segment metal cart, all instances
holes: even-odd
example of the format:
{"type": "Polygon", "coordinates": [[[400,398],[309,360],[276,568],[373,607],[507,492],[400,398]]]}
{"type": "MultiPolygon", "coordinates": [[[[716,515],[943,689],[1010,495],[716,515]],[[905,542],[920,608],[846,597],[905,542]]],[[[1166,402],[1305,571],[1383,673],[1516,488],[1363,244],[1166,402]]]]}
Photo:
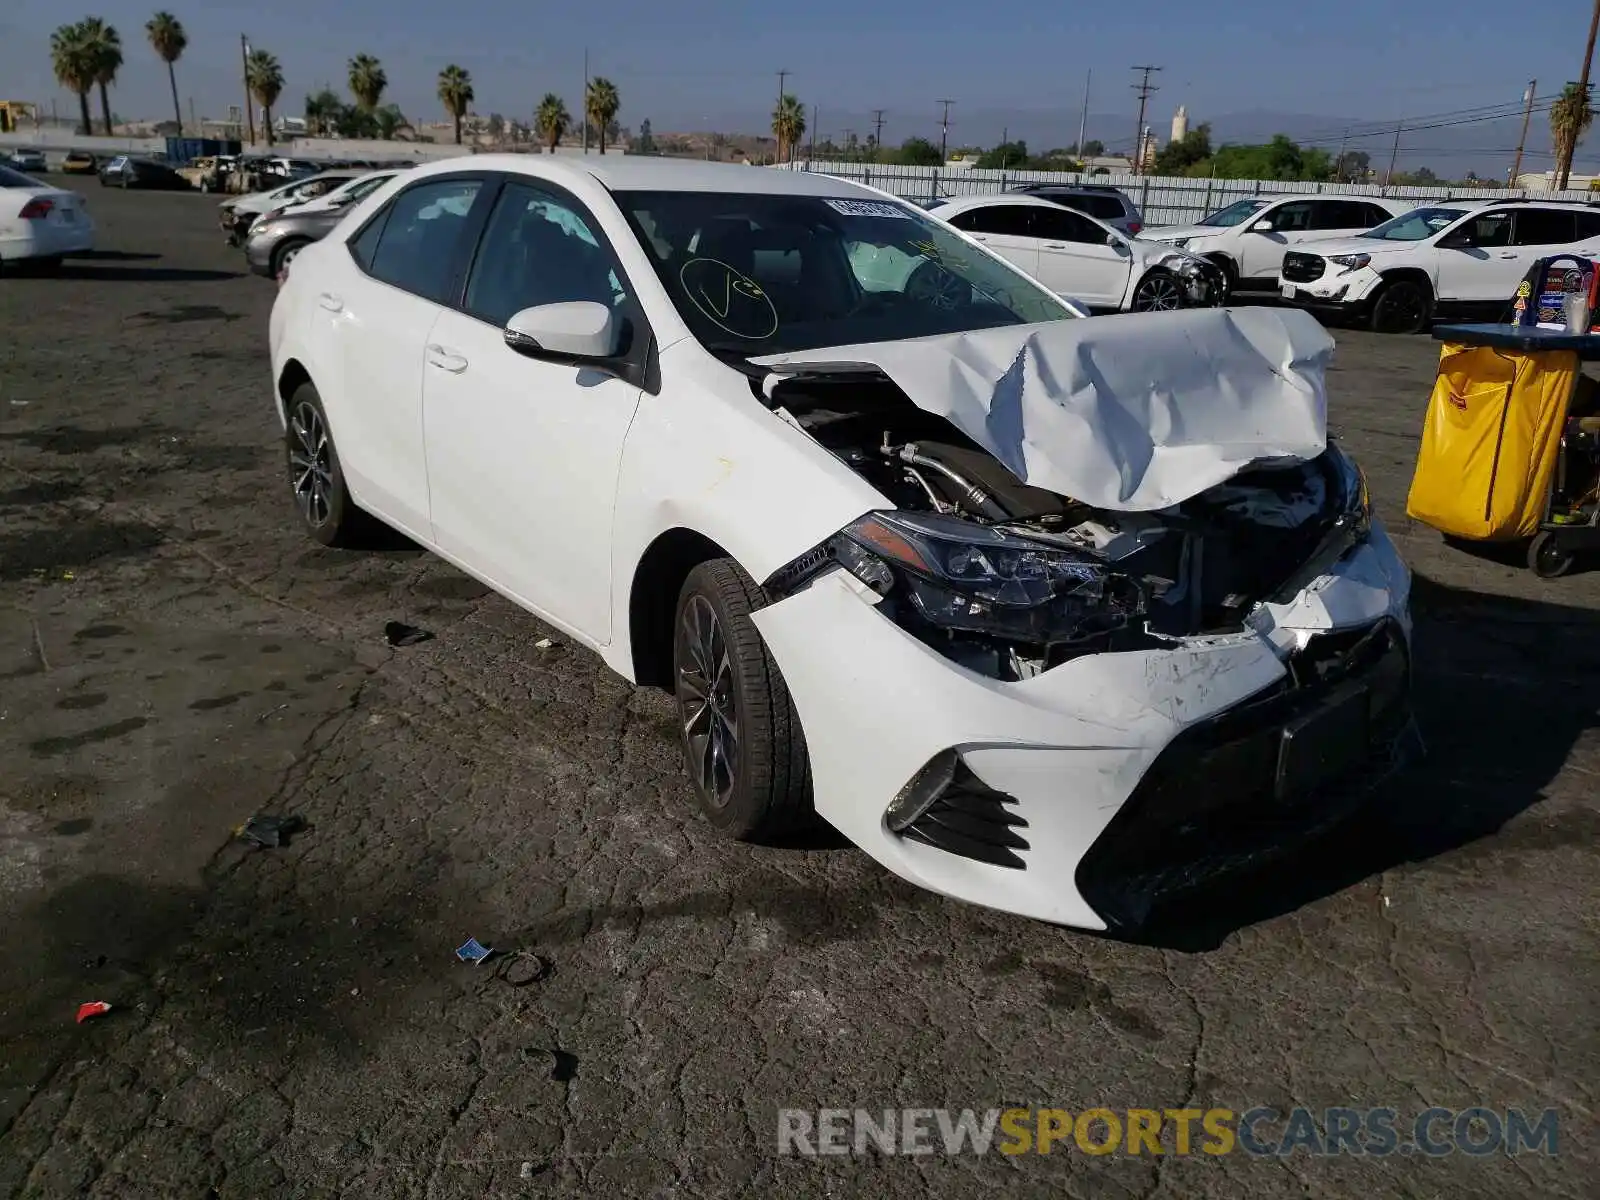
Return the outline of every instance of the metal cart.
{"type": "MultiPolygon", "coordinates": [[[[1538,530],[1526,551],[1528,567],[1540,578],[1553,579],[1568,573],[1578,552],[1600,548],[1600,415],[1573,417],[1569,406],[1554,472],[1538,530]]],[[[1482,346],[1524,353],[1543,351],[1575,351],[1580,362],[1600,362],[1600,334],[1578,334],[1514,324],[1458,324],[1434,326],[1434,339],[1466,346],[1482,346]]],[[[1582,377],[1574,378],[1574,397],[1582,377]]]]}

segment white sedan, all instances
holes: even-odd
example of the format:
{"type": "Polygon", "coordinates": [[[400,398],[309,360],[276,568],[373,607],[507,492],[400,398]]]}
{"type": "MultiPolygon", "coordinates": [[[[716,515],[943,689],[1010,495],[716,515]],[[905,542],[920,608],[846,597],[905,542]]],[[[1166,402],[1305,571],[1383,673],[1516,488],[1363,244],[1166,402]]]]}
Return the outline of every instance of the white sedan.
{"type": "Polygon", "coordinates": [[[1010,264],[902,201],[849,182],[804,173],[610,156],[600,159],[487,155],[418,167],[367,198],[287,269],[269,322],[275,404],[285,432],[287,480],[306,534],[326,545],[356,545],[375,521],[395,527],[597,653],[619,674],[676,696],[683,754],[703,817],[730,837],[765,840],[821,817],[898,875],[941,893],[1035,918],[1099,929],[1136,927],[1158,898],[1230,860],[1216,849],[1275,829],[1282,845],[1345,810],[1362,781],[1393,766],[1410,740],[1408,573],[1370,510],[1361,473],[1325,436],[1324,370],[1333,343],[1299,310],[1218,309],[1084,320],[1010,264]],[[865,244],[916,262],[899,288],[868,288],[853,268],[865,244]]]}
{"type": "Polygon", "coordinates": [[[935,206],[929,210],[1028,273],[1058,295],[1072,298],[1097,311],[1167,311],[1180,308],[1212,306],[1220,302],[1224,288],[1223,274],[1204,260],[1181,249],[1132,237],[1097,219],[1039,197],[1007,194],[958,198],[935,206]]]}
{"type": "Polygon", "coordinates": [[[45,268],[58,268],[64,257],[93,250],[94,226],[82,197],[74,192],[44,184],[37,179],[8,167],[0,166],[0,272],[11,264],[28,261],[45,268]]]}

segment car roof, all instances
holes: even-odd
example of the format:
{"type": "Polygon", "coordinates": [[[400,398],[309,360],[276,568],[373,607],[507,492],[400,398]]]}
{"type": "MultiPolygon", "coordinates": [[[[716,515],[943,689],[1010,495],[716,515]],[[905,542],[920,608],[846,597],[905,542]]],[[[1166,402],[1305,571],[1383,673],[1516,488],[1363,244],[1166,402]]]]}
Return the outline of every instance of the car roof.
{"type": "Polygon", "coordinates": [[[410,174],[421,176],[464,170],[502,171],[561,182],[590,177],[611,191],[680,191],[881,198],[880,193],[843,179],[802,171],[640,156],[583,156],[508,154],[483,154],[450,158],[417,166],[410,174]]]}
{"type": "MultiPolygon", "coordinates": [[[[940,207],[956,211],[998,204],[1030,206],[1059,210],[1061,206],[1051,201],[1036,196],[1020,193],[1007,192],[1003,193],[955,197],[941,203],[940,207]]],[[[1079,213],[1080,216],[1088,216],[1092,220],[1096,219],[1092,215],[1079,213]]]]}

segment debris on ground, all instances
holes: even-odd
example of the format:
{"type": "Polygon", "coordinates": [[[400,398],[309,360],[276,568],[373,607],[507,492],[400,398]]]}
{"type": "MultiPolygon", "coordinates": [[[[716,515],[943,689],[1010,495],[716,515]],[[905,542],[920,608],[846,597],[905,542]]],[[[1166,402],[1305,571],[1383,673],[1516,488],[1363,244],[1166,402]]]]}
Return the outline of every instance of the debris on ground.
{"type": "Polygon", "coordinates": [[[494,950],[479,943],[476,938],[469,938],[465,944],[458,948],[455,952],[459,960],[465,962],[470,962],[475,966],[480,964],[494,954],[494,950]]]}
{"type": "Polygon", "coordinates": [[[431,640],[434,636],[431,632],[402,622],[390,621],[385,626],[385,637],[390,647],[407,647],[431,640]]]}
{"type": "Polygon", "coordinates": [[[103,1015],[111,1011],[112,1004],[102,1001],[82,1003],[77,1010],[76,1022],[80,1024],[92,1018],[103,1015]]]}
{"type": "Polygon", "coordinates": [[[540,639],[533,644],[536,649],[546,650],[552,648],[557,644],[550,638],[546,637],[540,639]]]}
{"type": "Polygon", "coordinates": [[[540,980],[550,973],[550,964],[535,954],[523,951],[506,956],[505,964],[500,970],[499,977],[514,987],[522,987],[540,980]]]}
{"type": "Polygon", "coordinates": [[[262,848],[276,848],[287,845],[290,837],[305,828],[304,819],[293,815],[276,816],[268,815],[257,815],[250,818],[235,830],[235,837],[262,848]]]}

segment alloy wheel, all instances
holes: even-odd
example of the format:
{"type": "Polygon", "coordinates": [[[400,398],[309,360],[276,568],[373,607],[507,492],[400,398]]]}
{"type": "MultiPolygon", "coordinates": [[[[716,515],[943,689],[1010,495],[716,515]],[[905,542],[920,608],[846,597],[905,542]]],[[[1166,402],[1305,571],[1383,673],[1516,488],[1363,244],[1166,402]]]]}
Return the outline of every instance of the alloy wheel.
{"type": "Polygon", "coordinates": [[[300,403],[291,419],[292,441],[289,450],[289,469],[292,488],[303,519],[312,529],[321,529],[330,518],[333,489],[331,444],[320,411],[311,403],[300,403]]]}
{"type": "Polygon", "coordinates": [[[725,808],[734,789],[739,769],[739,729],[734,672],[725,636],[715,610],[705,595],[693,594],[685,604],[680,619],[676,689],[689,763],[705,799],[716,808],[725,808]]]}
{"type": "Polygon", "coordinates": [[[1182,307],[1182,294],[1176,280],[1164,275],[1154,275],[1143,280],[1136,290],[1133,301],[1133,310],[1143,312],[1176,310],[1182,307]]]}

